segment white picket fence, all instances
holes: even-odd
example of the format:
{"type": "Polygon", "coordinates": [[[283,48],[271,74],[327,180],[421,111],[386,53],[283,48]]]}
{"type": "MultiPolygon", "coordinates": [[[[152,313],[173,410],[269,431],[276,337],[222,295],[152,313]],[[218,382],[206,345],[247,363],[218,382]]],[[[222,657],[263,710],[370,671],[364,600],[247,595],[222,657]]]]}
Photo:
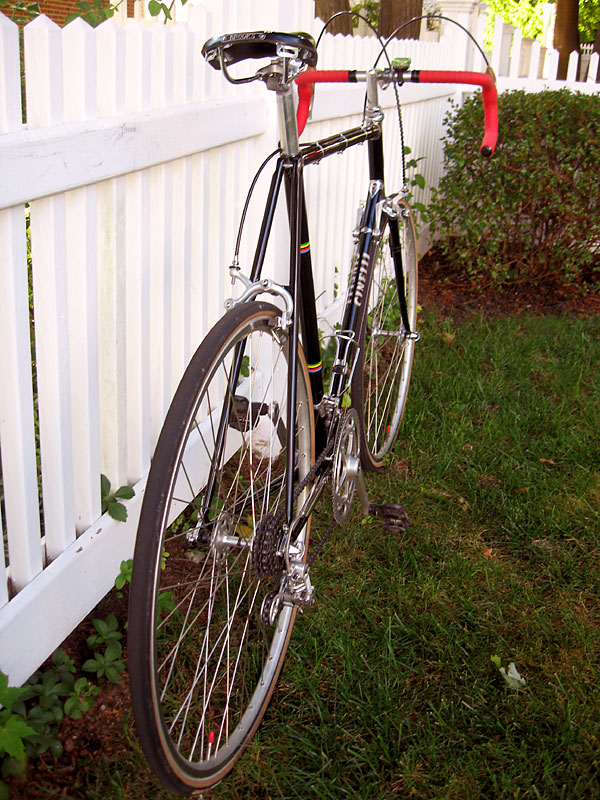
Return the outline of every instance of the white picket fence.
{"type": "MultiPolygon", "coordinates": [[[[232,256],[238,219],[253,172],[278,141],[273,97],[258,84],[233,88],[205,63],[199,50],[210,35],[237,30],[267,29],[320,31],[311,0],[254,5],[227,0],[191,8],[188,22],[169,27],[133,20],[105,23],[94,30],[78,19],[62,30],[42,16],[25,28],[27,124],[22,124],[17,27],[0,13],[0,340],[1,344],[0,437],[2,490],[0,568],[0,667],[15,685],[24,681],[111,588],[122,560],[131,556],[148,465],[168,404],[191,353],[220,314],[231,289],[226,267],[232,256]],[[107,475],[115,488],[127,482],[135,491],[126,524],[101,514],[100,473],[107,475]],[[32,286],[28,277],[26,207],[30,213],[32,286]],[[32,370],[32,331],[35,345],[32,370]]],[[[317,288],[324,326],[334,299],[333,282],[343,283],[350,257],[350,233],[366,180],[366,150],[357,148],[307,171],[307,189],[317,288]]],[[[405,86],[402,91],[406,143],[424,160],[419,167],[431,187],[440,179],[442,123],[449,97],[461,98],[457,87],[405,86]]],[[[320,87],[306,140],[358,123],[362,110],[362,87],[320,87]]],[[[412,57],[414,66],[445,69],[477,68],[475,50],[453,30],[436,42],[398,42],[394,52],[412,57]]],[[[320,66],[332,68],[366,68],[378,54],[376,40],[326,35],[320,50],[320,66]]],[[[280,275],[289,249],[284,213],[280,214],[267,257],[266,274],[280,275]]],[[[243,240],[242,265],[250,262],[262,207],[254,201],[243,240]]],[[[392,91],[385,92],[386,139],[396,136],[392,91]]],[[[392,146],[387,185],[399,184],[399,149],[392,146]]],[[[510,61],[508,82],[545,83],[517,76],[510,61]]],[[[264,197],[265,177],[256,195],[264,197]]]]}

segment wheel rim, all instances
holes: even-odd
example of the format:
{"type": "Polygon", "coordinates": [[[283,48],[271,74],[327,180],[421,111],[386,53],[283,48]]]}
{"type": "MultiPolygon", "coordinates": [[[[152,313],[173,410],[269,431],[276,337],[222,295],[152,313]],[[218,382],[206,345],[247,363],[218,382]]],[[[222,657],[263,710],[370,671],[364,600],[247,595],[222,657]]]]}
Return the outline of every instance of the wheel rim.
{"type": "MultiPolygon", "coordinates": [[[[390,250],[388,222],[378,246],[369,297],[364,348],[362,378],[362,407],[364,435],[369,453],[374,461],[381,461],[394,441],[403,412],[410,378],[414,340],[404,337],[393,261],[390,250]]],[[[416,272],[416,255],[414,231],[410,217],[404,216],[402,206],[398,219],[408,317],[412,332],[416,325],[417,301],[416,272]]]]}
{"type": "MultiPolygon", "coordinates": [[[[260,721],[278,674],[294,620],[294,609],[283,608],[271,629],[260,623],[260,608],[265,595],[274,588],[271,582],[258,579],[253,571],[251,553],[257,523],[265,513],[276,513],[284,501],[287,353],[279,338],[264,318],[245,325],[222,349],[210,368],[183,437],[163,514],[164,543],[155,588],[156,623],[153,632],[154,712],[164,751],[173,771],[214,783],[226,773],[260,721]],[[217,484],[203,524],[202,517],[208,465],[215,452],[223,396],[227,390],[237,342],[245,341],[244,358],[225,432],[217,484]]],[[[311,466],[313,429],[310,396],[303,369],[298,384],[297,423],[297,475],[301,479],[311,466]]]]}

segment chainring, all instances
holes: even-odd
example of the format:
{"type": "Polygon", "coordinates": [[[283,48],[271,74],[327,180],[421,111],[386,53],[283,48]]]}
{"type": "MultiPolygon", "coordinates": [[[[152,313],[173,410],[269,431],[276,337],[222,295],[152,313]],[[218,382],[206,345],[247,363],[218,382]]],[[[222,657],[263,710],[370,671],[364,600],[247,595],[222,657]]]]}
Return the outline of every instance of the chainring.
{"type": "Polygon", "coordinates": [[[359,419],[355,409],[347,409],[340,420],[333,452],[332,490],[333,510],[335,520],[339,525],[346,520],[350,512],[356,487],[356,472],[352,470],[357,467],[360,454],[359,419]]]}

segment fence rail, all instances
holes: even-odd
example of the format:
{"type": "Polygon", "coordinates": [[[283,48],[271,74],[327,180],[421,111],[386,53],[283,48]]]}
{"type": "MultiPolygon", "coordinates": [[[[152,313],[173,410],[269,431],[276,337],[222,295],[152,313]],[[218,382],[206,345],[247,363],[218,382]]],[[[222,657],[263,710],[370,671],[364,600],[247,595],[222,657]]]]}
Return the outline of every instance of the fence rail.
{"type": "MultiPolygon", "coordinates": [[[[122,560],[130,556],[150,458],[167,406],[190,355],[221,311],[230,289],[227,271],[239,217],[254,169],[272,149],[277,137],[273,99],[261,86],[231,87],[201,59],[200,47],[209,36],[226,30],[271,29],[319,31],[312,0],[291,0],[260,11],[232,0],[225,0],[215,9],[201,4],[191,9],[188,22],[170,27],[133,20],[105,23],[94,30],[78,19],[62,30],[43,16],[24,28],[26,123],[22,122],[18,34],[16,26],[0,13],[0,275],[0,333],[3,382],[0,388],[1,513],[0,586],[0,667],[16,685],[25,680],[110,589],[122,560]],[[126,524],[102,515],[100,474],[106,474],[115,488],[127,482],[135,489],[126,524]]],[[[344,282],[350,259],[350,232],[366,181],[365,153],[357,148],[306,173],[317,291],[323,329],[336,299],[334,284],[344,282]]],[[[419,168],[430,188],[440,179],[443,120],[450,98],[462,98],[456,87],[402,87],[405,142],[423,159],[419,168]]],[[[359,122],[364,101],[361,86],[320,87],[306,136],[307,140],[359,122]]],[[[475,65],[477,53],[456,31],[446,30],[438,42],[398,41],[396,51],[412,57],[414,66],[455,70],[475,65]]],[[[370,66],[378,52],[376,39],[325,35],[320,51],[320,65],[331,68],[370,66]]],[[[518,39],[514,40],[506,71],[497,50],[506,37],[498,23],[493,58],[501,81],[525,83],[532,90],[553,81],[524,77],[518,39]]],[[[284,215],[277,220],[265,267],[276,278],[286,261],[289,242],[284,215]]],[[[262,209],[254,202],[243,241],[242,263],[248,263],[262,209]]],[[[382,100],[387,111],[384,136],[398,138],[391,90],[382,100]]],[[[399,186],[401,158],[396,146],[387,184],[399,186]]],[[[597,61],[592,55],[585,90],[596,91],[590,76],[597,61]]],[[[528,77],[540,63],[533,48],[529,59],[528,77]]]]}

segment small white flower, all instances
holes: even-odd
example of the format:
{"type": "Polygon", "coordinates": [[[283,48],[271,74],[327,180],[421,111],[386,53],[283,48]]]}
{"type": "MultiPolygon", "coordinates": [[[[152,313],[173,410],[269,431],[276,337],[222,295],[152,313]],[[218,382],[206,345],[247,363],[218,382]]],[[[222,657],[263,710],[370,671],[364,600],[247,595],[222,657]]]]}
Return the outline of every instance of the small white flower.
{"type": "Polygon", "coordinates": [[[508,664],[508,670],[504,667],[499,667],[499,670],[506,682],[509,688],[516,690],[523,688],[526,684],[525,680],[519,673],[513,661],[508,664]]]}

